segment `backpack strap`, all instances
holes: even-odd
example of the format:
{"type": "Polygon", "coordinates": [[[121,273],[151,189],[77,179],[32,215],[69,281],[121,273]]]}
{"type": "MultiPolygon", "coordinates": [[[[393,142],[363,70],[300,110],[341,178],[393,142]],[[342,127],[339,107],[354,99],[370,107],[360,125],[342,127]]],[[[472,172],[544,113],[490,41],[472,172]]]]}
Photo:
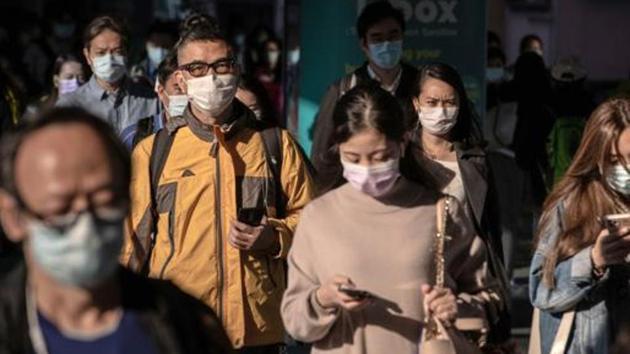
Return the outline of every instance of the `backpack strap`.
{"type": "Polygon", "coordinates": [[[152,206],[155,206],[155,199],[160,176],[161,176],[163,170],[170,151],[174,140],[174,133],[170,135],[166,129],[161,129],[156,135],[153,142],[149,166],[151,191],[152,206]]]}
{"type": "Polygon", "coordinates": [[[149,116],[138,121],[135,135],[132,143],[132,147],[134,147],[141,141],[152,134],[154,129],[154,123],[153,116],[149,116]]]}
{"type": "MultiPolygon", "coordinates": [[[[286,216],[286,210],[287,198],[283,191],[282,182],[282,166],[283,162],[282,133],[283,129],[279,127],[270,127],[262,130],[260,132],[262,138],[266,161],[271,171],[272,177],[274,181],[275,194],[275,199],[276,217],[282,218],[286,216]]],[[[309,175],[314,178],[316,175],[316,170],[312,163],[303,149],[296,141],[295,146],[300,157],[309,175]]]]}
{"type": "Polygon", "coordinates": [[[141,268],[140,273],[147,276],[149,271],[150,256],[155,244],[155,233],[157,230],[158,215],[156,207],[156,197],[159,184],[159,180],[165,165],[175,137],[175,132],[170,135],[166,129],[161,129],[156,134],[153,142],[149,164],[150,200],[150,206],[152,217],[151,231],[153,234],[147,254],[148,256],[141,268]]]}
{"type": "Polygon", "coordinates": [[[273,127],[262,130],[260,133],[262,138],[266,161],[270,169],[274,183],[274,194],[275,198],[274,205],[276,209],[277,217],[284,217],[286,213],[286,201],[281,182],[283,157],[282,144],[282,133],[280,128],[276,127],[273,127]]]}

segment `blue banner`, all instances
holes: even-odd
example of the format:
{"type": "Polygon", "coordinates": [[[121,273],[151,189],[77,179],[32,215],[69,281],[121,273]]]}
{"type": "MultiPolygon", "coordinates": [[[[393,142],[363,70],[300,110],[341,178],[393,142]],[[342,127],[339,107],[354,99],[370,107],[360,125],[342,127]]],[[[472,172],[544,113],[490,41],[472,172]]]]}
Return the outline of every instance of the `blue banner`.
{"type": "MultiPolygon", "coordinates": [[[[476,105],[478,113],[482,114],[485,108],[486,26],[486,0],[390,0],[393,6],[401,9],[405,15],[406,27],[403,58],[407,62],[417,66],[434,61],[446,62],[456,67],[462,76],[470,98],[476,105]]],[[[356,20],[361,10],[371,0],[302,0],[301,5],[300,47],[301,55],[298,134],[300,141],[308,152],[311,146],[310,132],[321,98],[329,85],[364,62],[365,58],[360,48],[355,26],[356,20]]]]}

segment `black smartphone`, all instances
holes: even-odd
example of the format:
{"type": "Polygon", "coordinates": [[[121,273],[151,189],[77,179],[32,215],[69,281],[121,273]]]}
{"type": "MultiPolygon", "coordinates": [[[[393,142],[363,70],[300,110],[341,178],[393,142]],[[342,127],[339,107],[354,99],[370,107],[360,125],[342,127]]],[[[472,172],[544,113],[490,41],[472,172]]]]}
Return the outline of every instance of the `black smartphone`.
{"type": "Polygon", "coordinates": [[[357,300],[361,300],[371,298],[375,297],[371,293],[367,291],[349,287],[345,285],[340,285],[338,289],[341,292],[357,300]]]}
{"type": "Polygon", "coordinates": [[[259,226],[265,213],[265,210],[261,208],[240,208],[237,217],[238,221],[246,224],[252,226],[259,226]]]}

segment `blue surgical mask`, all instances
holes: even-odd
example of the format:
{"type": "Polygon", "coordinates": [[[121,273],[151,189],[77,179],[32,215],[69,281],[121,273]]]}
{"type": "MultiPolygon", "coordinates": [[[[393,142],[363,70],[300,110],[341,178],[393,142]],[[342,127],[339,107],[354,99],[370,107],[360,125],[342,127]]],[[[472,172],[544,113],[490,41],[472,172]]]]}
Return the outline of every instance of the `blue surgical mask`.
{"type": "Polygon", "coordinates": [[[76,216],[76,220],[70,225],[62,229],[48,225],[40,221],[32,220],[27,225],[30,238],[30,247],[34,261],[39,264],[43,271],[58,281],[73,286],[87,288],[99,285],[116,271],[118,264],[118,258],[123,242],[123,226],[124,214],[120,213],[116,216],[107,220],[95,217],[91,212],[84,212],[76,216]]]}
{"type": "Polygon", "coordinates": [[[93,60],[92,69],[97,78],[110,83],[116,82],[120,80],[126,73],[126,61],[125,57],[118,55],[107,54],[102,56],[94,57],[93,60]]]}
{"type": "Polygon", "coordinates": [[[146,45],[147,56],[149,60],[154,67],[157,67],[164,59],[168,53],[168,50],[164,48],[155,46],[150,44],[146,45]]]}
{"type": "Polygon", "coordinates": [[[627,169],[630,169],[630,165],[625,167],[621,164],[617,164],[612,166],[606,175],[606,180],[611,189],[625,196],[630,196],[630,174],[627,169]]]}
{"type": "Polygon", "coordinates": [[[486,78],[488,82],[499,82],[503,80],[505,76],[505,72],[504,68],[500,67],[488,67],[486,70],[486,78]]]}
{"type": "Polygon", "coordinates": [[[392,69],[398,65],[400,61],[402,54],[402,47],[403,43],[401,39],[397,41],[387,41],[379,43],[372,44],[368,44],[368,48],[370,53],[370,57],[374,63],[380,68],[385,69],[392,69]]]}

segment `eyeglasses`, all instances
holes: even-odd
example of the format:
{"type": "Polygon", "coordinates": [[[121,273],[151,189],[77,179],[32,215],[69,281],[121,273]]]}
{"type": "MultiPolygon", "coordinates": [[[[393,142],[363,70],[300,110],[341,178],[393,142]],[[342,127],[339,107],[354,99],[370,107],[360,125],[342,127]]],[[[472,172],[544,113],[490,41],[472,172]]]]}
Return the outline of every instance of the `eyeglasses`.
{"type": "Polygon", "coordinates": [[[207,75],[210,69],[212,69],[212,73],[220,75],[227,74],[233,72],[236,65],[236,58],[232,57],[220,59],[212,63],[208,63],[197,61],[187,64],[182,65],[177,69],[187,71],[191,76],[196,77],[201,77],[207,75]]]}
{"type": "Polygon", "coordinates": [[[24,208],[27,212],[44,225],[54,228],[62,232],[75,225],[81,215],[86,212],[90,212],[96,221],[106,223],[116,222],[122,220],[126,215],[126,209],[121,206],[102,206],[100,207],[92,208],[79,212],[70,212],[62,215],[44,216],[31,210],[24,208]]]}

